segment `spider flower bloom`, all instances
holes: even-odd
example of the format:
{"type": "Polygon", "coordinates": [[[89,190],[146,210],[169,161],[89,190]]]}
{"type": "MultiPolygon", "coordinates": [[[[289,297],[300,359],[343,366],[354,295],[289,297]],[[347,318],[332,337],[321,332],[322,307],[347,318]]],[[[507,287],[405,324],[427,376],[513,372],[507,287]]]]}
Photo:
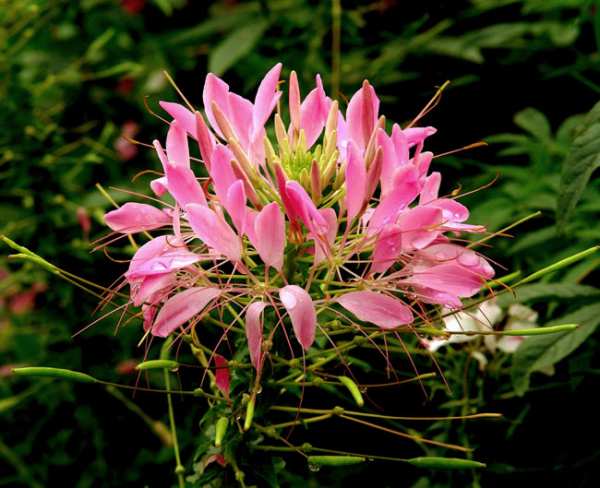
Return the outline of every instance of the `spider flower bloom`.
{"type": "Polygon", "coordinates": [[[319,314],[334,314],[349,328],[372,326],[387,330],[409,325],[429,304],[460,310],[463,298],[474,296],[495,273],[483,256],[459,244],[455,237],[462,233],[484,232],[484,227],[467,223],[469,210],[453,197],[440,196],[441,173],[428,171],[434,155],[424,150],[426,139],[437,132],[433,127],[401,127],[395,123],[388,132],[375,89],[367,80],[351,98],[345,111],[327,96],[318,75],[315,86],[303,100],[296,73],[290,73],[288,97],[282,97],[279,80],[281,69],[280,63],[267,72],[252,101],[233,93],[225,82],[212,74],[207,75],[203,91],[204,113],[173,102],[159,103],[172,119],[167,131],[165,150],[159,140],[153,143],[164,174],[150,185],[162,205],[130,203],[105,215],[107,223],[117,234],[160,233],[138,249],[124,278],[130,286],[132,303],[143,308],[145,329],[159,337],[184,333],[209,314],[220,317],[229,314],[245,322],[250,362],[260,371],[274,331],[280,326],[292,331],[303,351],[309,350],[319,332],[319,314]],[[202,163],[191,162],[189,143],[198,144],[202,163]],[[266,127],[272,119],[274,138],[268,138],[266,127]]]}

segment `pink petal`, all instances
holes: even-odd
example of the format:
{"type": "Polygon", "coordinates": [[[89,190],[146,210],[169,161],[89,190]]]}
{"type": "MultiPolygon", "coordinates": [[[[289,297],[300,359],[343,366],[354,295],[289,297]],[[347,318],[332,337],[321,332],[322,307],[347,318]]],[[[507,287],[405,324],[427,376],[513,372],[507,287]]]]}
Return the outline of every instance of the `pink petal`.
{"type": "Polygon", "coordinates": [[[389,193],[393,186],[394,179],[394,175],[400,164],[396,154],[396,150],[391,137],[387,135],[383,129],[378,129],[377,141],[382,150],[382,165],[380,178],[381,192],[382,197],[385,197],[389,193]]]}
{"type": "Polygon", "coordinates": [[[438,197],[441,181],[441,174],[438,172],[434,172],[426,178],[422,189],[420,195],[419,202],[421,205],[426,204],[433,203],[438,197]]]}
{"type": "Polygon", "coordinates": [[[170,125],[169,130],[167,134],[166,149],[168,160],[171,165],[179,166],[189,168],[190,166],[190,159],[188,143],[186,132],[177,121],[173,121],[170,125]]]}
{"type": "MultiPolygon", "coordinates": [[[[250,146],[251,135],[253,120],[253,106],[251,102],[244,98],[234,93],[230,93],[228,98],[229,102],[229,113],[225,114],[229,120],[233,128],[242,147],[247,151],[250,146]]],[[[261,143],[264,144],[264,143],[261,139],[261,143]]]]}
{"type": "Polygon", "coordinates": [[[347,124],[341,112],[342,111],[338,111],[337,132],[336,145],[339,151],[340,156],[340,160],[346,160],[347,156],[348,133],[347,124]]]}
{"type": "Polygon", "coordinates": [[[283,267],[284,251],[286,242],[285,229],[285,221],[284,216],[279,206],[275,201],[263,207],[254,220],[254,230],[256,242],[253,243],[258,253],[265,264],[281,271],[283,267]]]}
{"type": "Polygon", "coordinates": [[[188,167],[176,165],[176,166],[169,164],[166,168],[166,174],[169,192],[177,202],[180,207],[185,207],[185,205],[192,203],[206,206],[207,204],[204,192],[193,171],[188,167]]]}
{"type": "Polygon", "coordinates": [[[402,165],[406,164],[409,160],[409,142],[405,133],[398,124],[394,124],[392,130],[392,134],[391,138],[394,145],[396,156],[398,159],[398,165],[402,165]]]}
{"type": "Polygon", "coordinates": [[[430,126],[426,127],[422,127],[408,128],[403,130],[403,132],[406,137],[408,143],[411,147],[415,145],[423,143],[426,138],[436,133],[438,131],[433,127],[430,126]]]}
{"type": "Polygon", "coordinates": [[[245,328],[249,351],[251,362],[255,369],[259,370],[261,365],[262,353],[261,349],[262,343],[263,324],[262,315],[263,310],[269,305],[264,302],[257,301],[250,304],[247,309],[245,319],[246,317],[246,326],[245,328]]]}
{"type": "Polygon", "coordinates": [[[407,280],[412,284],[429,288],[460,297],[469,297],[479,292],[485,280],[476,270],[471,270],[459,265],[458,264],[441,264],[414,271],[414,275],[407,280]]]}
{"type": "Polygon", "coordinates": [[[348,159],[345,174],[346,193],[345,198],[345,203],[347,208],[348,220],[351,221],[358,215],[362,208],[365,201],[366,193],[367,176],[365,163],[356,146],[353,143],[348,146],[348,159]]]}
{"type": "Polygon", "coordinates": [[[258,129],[263,128],[266,122],[270,116],[281,94],[277,90],[282,64],[278,63],[265,75],[258,88],[254,103],[253,118],[253,135],[257,133],[258,129]]]}
{"type": "Polygon", "coordinates": [[[213,135],[208,128],[202,116],[199,112],[195,112],[195,118],[196,138],[198,142],[201,157],[205,164],[209,171],[211,167],[212,152],[213,153],[215,146],[215,140],[213,135]]]}
{"type": "Polygon", "coordinates": [[[158,307],[154,304],[142,305],[142,311],[143,325],[144,333],[151,329],[155,317],[158,310],[158,307]]]}
{"type": "Polygon", "coordinates": [[[308,148],[312,147],[320,135],[326,123],[331,103],[325,93],[320,76],[316,75],[316,81],[317,87],[312,90],[307,96],[301,106],[301,127],[304,131],[308,148]]]}
{"type": "Polygon", "coordinates": [[[278,190],[282,200],[285,211],[291,223],[294,224],[299,217],[299,215],[296,210],[295,201],[292,201],[288,196],[286,188],[287,178],[283,170],[280,165],[275,165],[275,174],[278,190]]]}
{"type": "Polygon", "coordinates": [[[346,116],[348,132],[350,139],[358,145],[359,149],[364,150],[368,143],[372,133],[376,126],[379,109],[379,100],[376,95],[373,87],[365,80],[361,88],[352,97],[348,105],[346,116]]]}
{"type": "Polygon", "coordinates": [[[206,78],[203,93],[203,103],[207,117],[213,129],[219,136],[224,137],[215,118],[212,109],[212,103],[214,102],[226,116],[229,112],[229,101],[228,103],[229,88],[228,84],[210,72],[206,78]]]}
{"type": "Polygon", "coordinates": [[[231,161],[235,159],[231,151],[226,146],[219,144],[216,147],[212,155],[212,162],[210,171],[210,175],[212,179],[215,193],[222,204],[226,203],[227,192],[232,184],[238,179],[235,174],[232,168],[231,161]]]}
{"type": "Polygon", "coordinates": [[[194,287],[186,290],[175,295],[165,302],[157,316],[152,327],[152,335],[160,337],[166,337],[175,330],[198,314],[215,298],[221,294],[220,290],[216,288],[198,287],[194,287]]]}
{"type": "Polygon", "coordinates": [[[315,337],[316,323],[316,312],[310,295],[303,289],[296,285],[287,285],[279,290],[279,295],[281,302],[289,314],[296,337],[302,346],[304,350],[308,350],[314,341],[315,337]]]}
{"type": "Polygon", "coordinates": [[[440,198],[433,202],[432,205],[442,210],[443,214],[444,221],[449,223],[458,222],[463,222],[468,219],[469,215],[469,211],[466,207],[455,200],[446,198],[440,198]]]}
{"type": "Polygon", "coordinates": [[[176,121],[179,126],[185,130],[190,137],[197,139],[196,120],[194,114],[184,106],[176,103],[171,102],[159,101],[159,105],[176,121]]]}
{"type": "Polygon", "coordinates": [[[168,190],[168,181],[166,177],[161,177],[155,179],[150,182],[150,186],[155,195],[159,197],[165,194],[168,190]]]}
{"type": "Polygon", "coordinates": [[[135,289],[135,293],[132,293],[132,297],[134,306],[140,306],[147,301],[154,301],[150,299],[154,294],[172,286],[175,281],[175,276],[173,272],[170,272],[161,274],[151,275],[144,278],[139,288],[132,288],[132,292],[135,289]]]}
{"type": "Polygon", "coordinates": [[[218,215],[212,210],[205,206],[194,204],[190,204],[185,207],[187,213],[189,222],[195,234],[210,247],[216,252],[225,256],[232,261],[239,261],[241,257],[241,243],[238,236],[225,221],[222,217],[218,215]]]}
{"type": "Polygon", "coordinates": [[[173,235],[163,235],[149,241],[138,249],[130,262],[129,268],[124,277],[131,282],[152,275],[162,274],[189,266],[199,261],[200,257],[196,254],[189,251],[185,245],[173,235]]]}
{"type": "Polygon", "coordinates": [[[164,151],[159,141],[154,139],[153,144],[154,148],[164,170],[169,166],[169,162],[167,156],[164,151]]]}
{"type": "Polygon", "coordinates": [[[414,166],[418,169],[419,174],[422,178],[424,176],[428,173],[433,157],[433,153],[428,151],[424,152],[421,152],[413,158],[412,162],[414,166]]]}
{"type": "Polygon", "coordinates": [[[238,180],[230,186],[227,193],[226,202],[225,206],[239,234],[241,235],[245,234],[246,218],[247,209],[246,204],[246,195],[244,187],[244,183],[242,180],[238,180]]]}
{"type": "Polygon", "coordinates": [[[230,375],[228,365],[228,361],[222,356],[216,353],[212,356],[215,364],[215,381],[216,385],[223,394],[227,400],[229,399],[230,391],[230,375]]]}
{"type": "Polygon", "coordinates": [[[421,249],[431,244],[437,238],[440,233],[440,226],[443,220],[442,211],[436,207],[420,206],[410,209],[400,215],[397,222],[402,232],[403,248],[405,250],[421,249]]]}
{"type": "Polygon", "coordinates": [[[442,305],[451,309],[459,309],[463,306],[461,300],[456,296],[451,294],[425,287],[413,286],[415,292],[420,300],[426,303],[429,303],[442,305]]]}
{"type": "Polygon", "coordinates": [[[492,278],[495,274],[494,270],[485,259],[476,252],[459,245],[447,243],[441,243],[432,245],[420,251],[419,256],[425,258],[434,263],[456,263],[468,269],[472,272],[488,280],[492,278]]]}
{"type": "Polygon", "coordinates": [[[374,235],[387,225],[395,222],[399,214],[419,193],[419,184],[418,175],[415,169],[409,165],[401,168],[395,173],[393,189],[390,192],[379,204],[375,210],[369,222],[368,231],[369,236],[374,235]]]}
{"type": "Polygon", "coordinates": [[[402,252],[402,232],[399,226],[395,224],[391,224],[384,228],[379,235],[375,244],[372,259],[371,271],[381,273],[386,271],[398,259],[402,252]]]}
{"type": "Polygon", "coordinates": [[[409,307],[399,299],[379,293],[370,291],[358,291],[344,294],[336,299],[339,304],[356,316],[359,320],[372,323],[384,329],[392,329],[402,325],[411,323],[413,319],[413,315],[409,307]]]}
{"type": "Polygon", "coordinates": [[[298,216],[310,232],[317,235],[322,234],[327,231],[327,224],[319,212],[314,203],[304,188],[297,182],[292,180],[285,183],[285,191],[294,216],[298,216]]]}
{"type": "Polygon", "coordinates": [[[330,249],[337,235],[338,223],[337,216],[333,208],[324,208],[319,210],[319,212],[326,222],[327,229],[323,236],[316,236],[311,234],[311,236],[314,240],[315,244],[315,253],[314,264],[317,265],[327,258],[330,253],[330,249]]]}
{"type": "Polygon", "coordinates": [[[253,209],[247,207],[246,212],[245,232],[253,246],[256,241],[255,224],[256,216],[259,214],[253,209]]]}
{"type": "Polygon", "coordinates": [[[165,212],[151,205],[129,202],[119,208],[109,212],[104,215],[106,225],[116,232],[128,234],[151,230],[159,228],[170,223],[171,219],[165,212]]]}

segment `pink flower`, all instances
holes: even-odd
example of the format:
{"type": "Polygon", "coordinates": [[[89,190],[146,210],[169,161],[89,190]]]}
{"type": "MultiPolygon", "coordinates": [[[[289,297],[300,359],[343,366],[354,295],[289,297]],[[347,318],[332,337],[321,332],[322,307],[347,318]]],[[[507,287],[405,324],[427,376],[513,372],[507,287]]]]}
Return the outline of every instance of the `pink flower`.
{"type": "Polygon", "coordinates": [[[135,122],[129,121],[124,123],[121,129],[121,133],[119,137],[115,142],[115,148],[121,160],[126,161],[134,158],[138,154],[138,149],[136,145],[130,141],[139,131],[139,127],[135,122]]]}
{"type": "MultiPolygon", "coordinates": [[[[425,313],[437,305],[459,310],[463,298],[476,295],[495,272],[483,256],[452,239],[458,234],[484,231],[483,227],[467,223],[469,210],[455,198],[440,196],[442,174],[430,171],[434,154],[424,150],[427,138],[437,131],[431,127],[401,127],[394,123],[387,132],[376,92],[367,80],[351,98],[345,111],[327,96],[319,76],[303,101],[295,72],[289,77],[289,117],[279,109],[281,64],[277,64],[263,78],[252,101],[233,93],[228,84],[211,73],[206,77],[202,95],[204,114],[174,102],[159,102],[171,118],[164,147],[157,139],[154,144],[163,174],[149,183],[160,204],[128,203],[106,214],[107,225],[118,233],[152,233],[152,237],[135,252],[122,284],[129,284],[131,305],[142,308],[143,327],[159,338],[184,332],[209,315],[204,328],[217,321],[228,331],[225,321],[234,319],[245,327],[249,360],[259,377],[266,357],[271,351],[273,333],[290,326],[299,345],[290,343],[290,347],[309,351],[320,332],[319,318],[335,312],[345,326],[374,325],[387,331],[413,323],[415,310],[425,313]],[[196,142],[203,162],[197,163],[190,156],[189,139],[196,142]],[[275,139],[266,127],[273,117],[275,139]]],[[[218,386],[226,398],[229,394],[228,360],[214,354],[218,386]]]]}
{"type": "Polygon", "coordinates": [[[91,227],[91,220],[89,214],[85,208],[80,206],[76,211],[76,216],[79,224],[82,230],[84,240],[88,240],[91,227]]]}

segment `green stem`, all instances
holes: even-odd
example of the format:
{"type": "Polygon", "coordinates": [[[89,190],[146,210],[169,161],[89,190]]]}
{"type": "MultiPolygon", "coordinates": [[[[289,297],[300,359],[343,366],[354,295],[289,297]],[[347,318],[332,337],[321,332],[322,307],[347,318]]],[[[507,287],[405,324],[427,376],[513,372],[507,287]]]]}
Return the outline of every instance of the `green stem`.
{"type": "Polygon", "coordinates": [[[331,413],[327,413],[325,414],[313,417],[301,419],[269,425],[269,428],[277,429],[284,428],[296,425],[303,425],[323,421],[331,418],[333,414],[331,413]]]}
{"type": "Polygon", "coordinates": [[[24,483],[26,483],[32,488],[43,488],[41,484],[37,483],[34,479],[27,466],[13,450],[8,446],[0,439],[0,456],[7,460],[7,462],[13,466],[20,476],[24,483]]]}
{"type": "Polygon", "coordinates": [[[531,219],[542,215],[542,211],[537,211],[527,216],[523,217],[525,218],[520,219],[505,227],[483,238],[468,245],[467,248],[471,248],[488,241],[489,240],[508,231],[509,230],[526,222],[531,219]]]}
{"type": "Polygon", "coordinates": [[[292,406],[283,406],[273,405],[270,410],[294,413],[300,412],[314,414],[326,414],[331,415],[343,413],[345,415],[377,418],[387,420],[414,421],[427,421],[450,420],[469,420],[489,418],[501,418],[503,414],[497,413],[479,413],[461,416],[449,416],[443,417],[439,416],[425,417],[392,416],[366,412],[348,410],[337,407],[330,409],[300,408],[292,406]]]}
{"type": "Polygon", "coordinates": [[[333,454],[353,456],[387,461],[404,462],[408,462],[408,460],[404,458],[399,458],[386,456],[382,456],[366,454],[362,454],[344,451],[308,446],[280,446],[260,445],[253,448],[255,449],[270,452],[299,452],[303,453],[304,449],[308,452],[317,452],[333,454]]]}
{"type": "MultiPolygon", "coordinates": [[[[185,469],[181,463],[181,461],[174,412],[172,397],[170,392],[171,388],[170,381],[170,373],[167,369],[163,369],[165,388],[167,391],[168,412],[171,434],[173,443],[173,447],[176,463],[175,473],[177,476],[179,488],[185,488],[185,481],[184,477],[185,469]]],[[[167,339],[162,347],[161,354],[161,359],[168,359],[169,351],[169,347],[173,339],[167,339]]]]}

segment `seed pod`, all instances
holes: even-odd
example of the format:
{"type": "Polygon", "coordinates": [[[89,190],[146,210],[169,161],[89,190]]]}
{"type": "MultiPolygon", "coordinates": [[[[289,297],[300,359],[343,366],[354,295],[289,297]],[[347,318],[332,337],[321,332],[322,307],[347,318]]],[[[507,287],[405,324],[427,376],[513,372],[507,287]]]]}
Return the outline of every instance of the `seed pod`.
{"type": "Polygon", "coordinates": [[[223,439],[227,430],[228,424],[229,421],[227,417],[220,417],[216,423],[215,432],[215,447],[221,447],[223,439]]]}
{"type": "Polygon", "coordinates": [[[345,376],[338,376],[338,380],[346,387],[353,397],[357,405],[361,408],[364,404],[364,400],[360,391],[358,387],[353,380],[345,376]]]}
{"type": "Polygon", "coordinates": [[[580,326],[577,324],[562,324],[564,325],[549,326],[527,329],[515,330],[517,329],[510,330],[506,330],[502,331],[499,335],[514,336],[520,336],[543,335],[556,333],[563,332],[572,331],[578,328],[580,326]]]}
{"type": "Polygon", "coordinates": [[[135,369],[142,371],[142,370],[165,369],[175,369],[179,366],[178,362],[172,360],[162,359],[156,360],[151,360],[143,362],[137,365],[135,369]]]}
{"type": "Polygon", "coordinates": [[[12,370],[15,375],[21,376],[44,377],[54,378],[87,383],[98,383],[97,379],[87,374],[75,371],[60,368],[44,367],[25,367],[21,368],[16,368],[12,370]]]}
{"type": "Polygon", "coordinates": [[[407,462],[417,467],[431,469],[462,469],[485,468],[486,464],[472,460],[457,458],[431,457],[417,457],[406,460],[407,462]]]}
{"type": "Polygon", "coordinates": [[[517,283],[520,285],[533,281],[551,272],[561,269],[570,265],[600,250],[600,246],[595,246],[588,249],[568,257],[550,265],[527,276],[517,283]]]}
{"type": "Polygon", "coordinates": [[[357,464],[361,463],[365,461],[364,457],[355,456],[337,455],[318,455],[314,456],[308,456],[308,463],[313,465],[324,466],[343,466],[357,464]]]}
{"type": "Polygon", "coordinates": [[[248,431],[251,427],[254,414],[255,404],[255,398],[251,397],[247,403],[246,412],[243,429],[244,431],[248,431]]]}

